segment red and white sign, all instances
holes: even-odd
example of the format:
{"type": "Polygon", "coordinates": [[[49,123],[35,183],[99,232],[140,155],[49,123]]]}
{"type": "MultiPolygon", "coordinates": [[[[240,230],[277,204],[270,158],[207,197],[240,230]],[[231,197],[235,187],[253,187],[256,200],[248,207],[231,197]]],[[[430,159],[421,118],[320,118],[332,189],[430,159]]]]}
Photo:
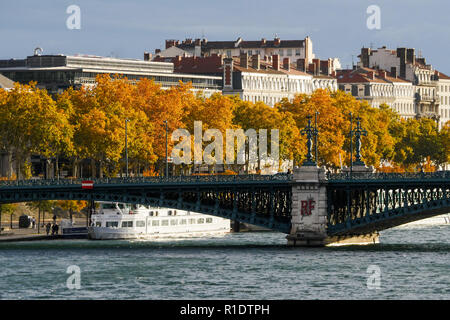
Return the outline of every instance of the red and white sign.
{"type": "Polygon", "coordinates": [[[93,189],[94,182],[90,180],[84,180],[86,181],[82,181],[82,188],[85,189],[93,189]]]}

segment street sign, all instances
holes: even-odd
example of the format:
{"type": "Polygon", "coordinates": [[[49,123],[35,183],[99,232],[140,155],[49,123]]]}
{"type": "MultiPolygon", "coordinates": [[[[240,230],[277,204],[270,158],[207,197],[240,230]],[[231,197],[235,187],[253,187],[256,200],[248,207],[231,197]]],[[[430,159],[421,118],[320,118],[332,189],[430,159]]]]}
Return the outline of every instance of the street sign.
{"type": "Polygon", "coordinates": [[[94,182],[91,180],[84,180],[86,181],[82,181],[82,188],[85,189],[93,189],[94,182]]]}

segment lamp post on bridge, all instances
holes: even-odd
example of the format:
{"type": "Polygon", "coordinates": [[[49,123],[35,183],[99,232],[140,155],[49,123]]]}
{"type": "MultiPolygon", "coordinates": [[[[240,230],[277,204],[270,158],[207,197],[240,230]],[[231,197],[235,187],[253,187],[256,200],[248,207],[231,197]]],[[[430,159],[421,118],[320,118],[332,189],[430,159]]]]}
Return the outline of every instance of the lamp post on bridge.
{"type": "Polygon", "coordinates": [[[357,123],[356,130],[355,128],[354,134],[356,138],[355,149],[356,147],[355,163],[353,164],[357,165],[361,165],[364,166],[365,164],[361,159],[361,136],[367,136],[367,131],[361,128],[361,119],[362,118],[358,117],[356,119],[357,123]]]}
{"type": "Polygon", "coordinates": [[[165,176],[167,179],[168,175],[168,125],[167,120],[164,120],[165,125],[166,137],[165,154],[165,176]]]}
{"type": "Polygon", "coordinates": [[[315,132],[314,137],[315,155],[315,161],[318,166],[318,147],[317,142],[318,132],[319,132],[317,128],[317,118],[320,113],[316,111],[315,114],[315,129],[314,127],[315,132]]]}
{"type": "Polygon", "coordinates": [[[312,146],[313,142],[312,141],[314,136],[315,141],[318,133],[317,129],[316,129],[311,126],[311,122],[312,116],[309,115],[305,118],[307,118],[307,125],[301,132],[302,135],[306,135],[307,139],[307,152],[306,159],[303,163],[302,166],[315,166],[316,164],[314,160],[313,162],[312,150],[312,146]]]}
{"type": "Polygon", "coordinates": [[[126,166],[126,176],[128,179],[128,157],[127,140],[127,123],[131,120],[127,119],[125,121],[125,150],[126,166]]]}
{"type": "Polygon", "coordinates": [[[353,123],[353,117],[352,112],[349,113],[350,117],[350,130],[349,134],[350,140],[350,175],[352,174],[353,168],[353,132],[354,134],[352,125],[353,123]]]}

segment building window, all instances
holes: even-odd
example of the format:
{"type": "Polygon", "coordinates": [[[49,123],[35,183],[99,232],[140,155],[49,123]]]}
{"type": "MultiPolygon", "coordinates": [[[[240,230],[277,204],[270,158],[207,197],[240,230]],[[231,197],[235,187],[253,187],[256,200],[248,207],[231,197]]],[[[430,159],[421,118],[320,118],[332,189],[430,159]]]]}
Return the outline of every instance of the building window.
{"type": "Polygon", "coordinates": [[[231,58],[231,50],[227,50],[226,53],[227,57],[230,58],[231,58]]]}
{"type": "Polygon", "coordinates": [[[287,49],[287,56],[292,56],[292,49],[287,49]]]}
{"type": "Polygon", "coordinates": [[[279,55],[282,56],[284,55],[284,50],[283,49],[279,49],[279,55]]]}
{"type": "Polygon", "coordinates": [[[296,56],[300,56],[300,49],[295,49],[295,54],[296,56]]]}
{"type": "Polygon", "coordinates": [[[252,54],[252,50],[248,50],[248,55],[251,56],[252,54]]]}

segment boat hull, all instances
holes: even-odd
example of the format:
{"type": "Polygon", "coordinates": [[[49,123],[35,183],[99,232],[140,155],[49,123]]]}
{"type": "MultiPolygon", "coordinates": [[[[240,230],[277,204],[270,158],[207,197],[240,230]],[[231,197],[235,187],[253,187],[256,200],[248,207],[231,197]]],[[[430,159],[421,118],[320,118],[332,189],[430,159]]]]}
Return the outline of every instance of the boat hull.
{"type": "Polygon", "coordinates": [[[197,236],[218,235],[223,235],[229,233],[229,228],[228,230],[224,229],[203,231],[187,231],[181,232],[159,233],[151,233],[149,234],[138,232],[122,230],[116,230],[108,228],[100,227],[88,227],[88,239],[95,240],[120,240],[143,239],[155,239],[168,238],[191,237],[197,236]]]}

